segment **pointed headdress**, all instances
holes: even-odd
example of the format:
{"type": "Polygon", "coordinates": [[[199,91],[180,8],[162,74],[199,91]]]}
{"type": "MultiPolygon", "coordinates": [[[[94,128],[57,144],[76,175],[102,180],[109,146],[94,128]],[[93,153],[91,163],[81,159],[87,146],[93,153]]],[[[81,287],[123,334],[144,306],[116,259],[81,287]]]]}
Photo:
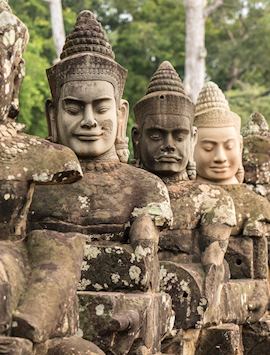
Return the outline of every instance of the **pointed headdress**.
{"type": "Polygon", "coordinates": [[[67,36],[63,51],[60,57],[62,59],[58,63],[51,68],[47,70],[48,79],[52,95],[56,100],[59,98],[61,86],[70,81],[77,81],[98,80],[107,81],[113,85],[118,99],[122,97],[127,74],[127,70],[125,69],[115,61],[115,57],[104,30],[101,25],[96,19],[95,15],[91,11],[83,10],[78,16],[74,30],[67,36]]]}
{"type": "Polygon", "coordinates": [[[185,92],[183,84],[181,79],[172,65],[169,61],[165,61],[160,64],[157,70],[153,75],[151,79],[145,96],[136,103],[134,110],[136,121],[139,124],[143,122],[148,115],[179,115],[188,117],[192,124],[194,112],[194,105],[191,100],[185,92]]]}
{"type": "Polygon", "coordinates": [[[209,128],[220,127],[227,127],[234,126],[239,132],[241,125],[241,118],[235,113],[230,110],[229,104],[220,88],[215,83],[210,81],[211,82],[206,83],[199,95],[197,101],[195,108],[195,114],[194,125],[198,128],[205,127],[209,128]]]}

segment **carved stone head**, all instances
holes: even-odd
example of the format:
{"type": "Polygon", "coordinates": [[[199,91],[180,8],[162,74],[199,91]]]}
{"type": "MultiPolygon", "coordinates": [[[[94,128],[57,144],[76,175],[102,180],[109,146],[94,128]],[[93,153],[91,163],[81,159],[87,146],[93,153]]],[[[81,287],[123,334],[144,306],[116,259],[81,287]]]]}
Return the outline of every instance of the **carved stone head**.
{"type": "Polygon", "coordinates": [[[187,178],[187,173],[188,163],[192,162],[194,137],[193,126],[194,106],[190,99],[185,92],[182,82],[180,78],[170,62],[164,61],[159,67],[151,79],[145,96],[135,105],[134,109],[136,121],[136,127],[133,128],[132,135],[135,154],[138,165],[160,176],[167,176],[178,173],[182,173],[187,178]]]}
{"type": "Polygon", "coordinates": [[[90,11],[82,11],[79,15],[73,32],[67,36],[60,61],[47,71],[53,101],[47,101],[47,113],[50,137],[54,141],[70,147],[79,157],[93,159],[109,155],[117,151],[120,160],[126,162],[128,158],[126,130],[128,115],[128,102],[121,99],[127,74],[127,71],[114,60],[114,54],[101,25],[90,11]]]}
{"type": "Polygon", "coordinates": [[[261,186],[254,190],[257,191],[264,196],[268,195],[263,186],[262,185],[266,184],[270,184],[270,132],[268,124],[266,120],[263,115],[258,112],[254,112],[250,117],[246,127],[242,131],[244,139],[243,160],[243,164],[245,172],[245,182],[250,183],[261,186]]]}
{"type": "Polygon", "coordinates": [[[196,106],[194,125],[198,128],[198,138],[194,154],[197,170],[197,179],[201,181],[223,185],[228,184],[237,184],[243,181],[242,152],[242,138],[240,134],[241,119],[237,114],[231,111],[228,103],[224,95],[217,85],[212,82],[208,82],[200,92],[196,106]]]}
{"type": "Polygon", "coordinates": [[[20,86],[24,76],[24,59],[23,61],[22,56],[29,38],[27,28],[12,12],[6,0],[0,0],[0,80],[1,84],[0,89],[0,122],[5,121],[9,118],[14,118],[18,115],[19,109],[19,94],[20,86]]]}

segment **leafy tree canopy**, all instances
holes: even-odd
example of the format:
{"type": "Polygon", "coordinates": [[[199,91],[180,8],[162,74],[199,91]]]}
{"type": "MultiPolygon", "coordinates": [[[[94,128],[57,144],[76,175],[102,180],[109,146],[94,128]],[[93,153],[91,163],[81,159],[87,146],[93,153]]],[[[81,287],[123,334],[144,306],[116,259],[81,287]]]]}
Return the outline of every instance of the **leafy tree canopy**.
{"type": "MultiPolygon", "coordinates": [[[[107,31],[118,62],[128,69],[129,73],[125,91],[125,96],[129,101],[132,108],[134,104],[145,92],[149,79],[160,63],[164,60],[170,60],[182,78],[184,74],[184,52],[185,18],[183,0],[176,0],[62,0],[65,26],[67,34],[74,25],[78,12],[84,9],[90,9],[95,12],[107,31]]],[[[206,25],[207,69],[207,78],[216,82],[226,93],[232,107],[245,121],[254,110],[260,110],[269,120],[270,116],[270,71],[269,64],[270,42],[270,7],[269,0],[260,1],[250,0],[224,0],[224,5],[208,18],[206,25]]],[[[21,109],[20,120],[26,124],[28,131],[33,134],[45,136],[47,131],[44,110],[44,103],[50,94],[46,78],[45,69],[51,66],[55,57],[55,53],[52,39],[49,8],[48,3],[42,0],[8,0],[14,11],[28,26],[30,34],[30,42],[25,54],[26,66],[26,74],[21,93],[21,109]]],[[[129,129],[133,122],[133,118],[131,109],[129,129]]]]}

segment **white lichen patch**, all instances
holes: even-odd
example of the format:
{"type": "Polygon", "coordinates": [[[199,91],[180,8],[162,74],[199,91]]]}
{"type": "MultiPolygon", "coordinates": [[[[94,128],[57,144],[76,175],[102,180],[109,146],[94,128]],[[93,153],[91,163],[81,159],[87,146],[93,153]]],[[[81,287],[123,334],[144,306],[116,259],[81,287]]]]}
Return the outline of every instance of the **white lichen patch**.
{"type": "Polygon", "coordinates": [[[7,178],[7,180],[15,180],[15,176],[13,175],[8,175],[7,178]]]}
{"type": "Polygon", "coordinates": [[[97,290],[95,291],[99,291],[103,289],[104,287],[101,285],[97,283],[96,283],[92,286],[97,290]]]}
{"type": "Polygon", "coordinates": [[[138,284],[140,280],[141,270],[138,266],[132,265],[129,269],[129,275],[131,280],[134,280],[135,284],[138,284]]]}
{"type": "Polygon", "coordinates": [[[155,225],[159,227],[168,225],[168,226],[172,225],[172,221],[173,217],[170,205],[167,201],[163,201],[165,202],[157,203],[150,203],[146,206],[141,208],[134,208],[134,209],[131,215],[134,218],[138,217],[142,215],[149,215],[154,223],[155,225]]]}
{"type": "Polygon", "coordinates": [[[7,194],[4,194],[4,200],[9,200],[11,196],[9,193],[5,193],[7,194]]]}
{"type": "Polygon", "coordinates": [[[87,261],[83,260],[81,270],[84,271],[88,271],[90,267],[90,265],[88,265],[87,261]]]}
{"type": "Polygon", "coordinates": [[[105,308],[103,304],[100,304],[95,307],[96,315],[98,316],[102,316],[104,313],[104,308],[105,308]]]}
{"type": "Polygon", "coordinates": [[[79,201],[81,205],[80,206],[81,209],[88,209],[89,207],[89,200],[87,196],[80,196],[79,194],[78,198],[78,202],[79,201]]]}
{"type": "Polygon", "coordinates": [[[2,39],[3,43],[5,47],[9,47],[13,45],[15,43],[16,33],[15,35],[15,30],[13,29],[10,30],[5,32],[2,39]]]}
{"type": "Polygon", "coordinates": [[[101,251],[98,247],[92,246],[88,244],[87,245],[86,243],[85,248],[84,254],[85,256],[88,260],[95,259],[97,258],[100,253],[101,255],[101,251]]]}
{"type": "Polygon", "coordinates": [[[131,261],[132,264],[135,261],[139,262],[149,255],[151,255],[151,249],[148,247],[144,248],[140,245],[138,245],[135,249],[134,253],[132,253],[130,261],[131,261]]]}
{"type": "Polygon", "coordinates": [[[111,279],[114,284],[118,283],[121,277],[120,276],[118,273],[115,273],[111,274],[111,279]]]}
{"type": "Polygon", "coordinates": [[[87,279],[83,278],[82,278],[79,283],[78,288],[78,290],[85,290],[90,284],[91,286],[91,281],[87,279]]]}
{"type": "Polygon", "coordinates": [[[47,170],[45,171],[40,173],[36,173],[32,175],[33,181],[38,182],[48,182],[52,181],[53,177],[53,175],[49,173],[49,171],[47,170]]]}

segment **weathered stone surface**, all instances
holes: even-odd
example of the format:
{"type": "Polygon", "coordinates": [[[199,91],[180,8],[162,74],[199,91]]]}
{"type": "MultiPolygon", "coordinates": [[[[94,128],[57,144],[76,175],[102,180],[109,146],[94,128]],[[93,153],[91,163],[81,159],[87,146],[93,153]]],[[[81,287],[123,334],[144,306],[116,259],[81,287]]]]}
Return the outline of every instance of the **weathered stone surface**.
{"type": "MultiPolygon", "coordinates": [[[[107,244],[103,245],[99,243],[92,243],[87,245],[85,252],[85,259],[83,263],[81,277],[80,290],[98,291],[103,290],[119,291],[123,290],[128,291],[135,290],[146,291],[150,288],[151,274],[151,269],[155,268],[151,267],[148,259],[154,256],[153,248],[139,244],[134,250],[131,246],[122,244],[115,244],[107,242],[107,244]],[[100,273],[100,265],[103,265],[102,273],[100,273]]],[[[154,265],[158,269],[158,262],[154,265]]]]}
{"type": "Polygon", "coordinates": [[[63,336],[75,334],[77,328],[76,316],[74,319],[74,314],[76,314],[76,299],[77,281],[80,276],[81,265],[83,256],[84,240],[80,234],[68,233],[64,234],[57,232],[41,230],[36,230],[28,235],[27,242],[27,247],[32,270],[31,275],[28,281],[27,288],[13,317],[13,326],[12,330],[13,334],[30,339],[38,343],[55,336],[63,336]]]}
{"type": "Polygon", "coordinates": [[[238,326],[234,324],[223,324],[221,325],[207,328],[202,330],[200,336],[197,349],[195,353],[197,355],[239,355],[243,354],[242,349],[241,336],[240,331],[238,326]]]}
{"type": "Polygon", "coordinates": [[[233,279],[254,278],[254,260],[253,256],[254,252],[253,247],[253,240],[248,237],[239,236],[235,237],[231,236],[230,239],[228,248],[225,257],[229,265],[230,269],[231,278],[233,279]]]}
{"type": "Polygon", "coordinates": [[[204,279],[205,275],[203,270],[201,264],[180,264],[167,261],[161,261],[160,284],[162,290],[171,296],[175,313],[175,329],[186,329],[194,327],[201,327],[203,323],[204,315],[208,302],[204,295],[204,279]]]}
{"type": "Polygon", "coordinates": [[[12,337],[4,336],[0,336],[0,354],[7,355],[33,355],[33,345],[29,340],[21,338],[12,337]]]}
{"type": "Polygon", "coordinates": [[[79,292],[80,306],[80,326],[86,339],[93,341],[103,349],[106,353],[111,352],[117,354],[135,354],[138,346],[145,346],[151,354],[157,353],[160,349],[160,340],[172,327],[174,320],[174,316],[171,310],[171,301],[169,296],[165,294],[151,293],[135,293],[85,292],[79,292]]]}
{"type": "Polygon", "coordinates": [[[267,279],[262,280],[241,279],[237,280],[230,280],[229,282],[225,283],[222,291],[221,298],[220,309],[216,309],[216,313],[220,312],[220,317],[223,322],[230,323],[244,324],[257,322],[264,314],[267,309],[269,293],[267,279]]]}
{"type": "Polygon", "coordinates": [[[245,350],[244,355],[265,355],[269,354],[270,344],[270,320],[267,316],[258,322],[254,324],[247,325],[243,327],[243,342],[245,350]]]}
{"type": "Polygon", "coordinates": [[[243,130],[244,145],[243,152],[243,163],[245,171],[245,181],[251,188],[254,191],[258,194],[268,198],[270,202],[270,165],[269,161],[270,155],[270,133],[268,124],[264,117],[260,113],[256,112],[251,115],[247,125],[243,130]]]}

